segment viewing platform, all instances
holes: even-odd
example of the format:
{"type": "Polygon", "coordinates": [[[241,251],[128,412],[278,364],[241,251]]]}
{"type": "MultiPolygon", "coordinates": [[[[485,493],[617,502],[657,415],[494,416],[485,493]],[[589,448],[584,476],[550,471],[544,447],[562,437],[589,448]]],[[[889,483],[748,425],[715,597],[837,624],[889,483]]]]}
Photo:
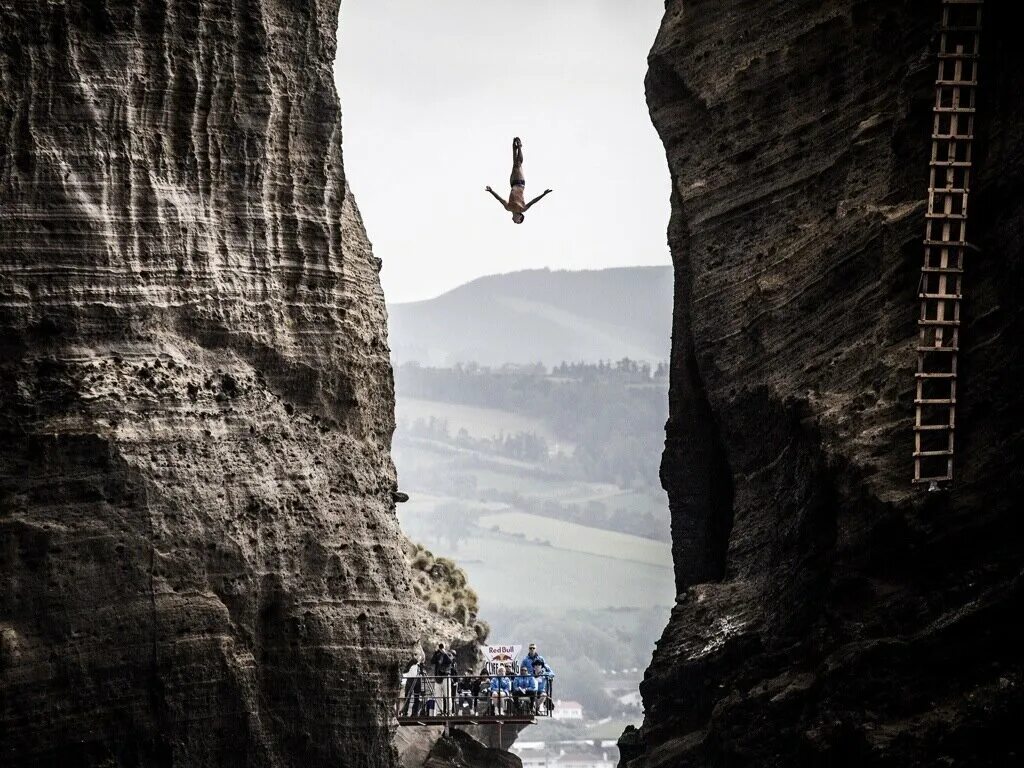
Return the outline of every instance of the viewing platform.
{"type": "Polygon", "coordinates": [[[404,678],[402,694],[395,701],[395,716],[399,726],[504,725],[524,725],[535,724],[538,718],[550,718],[553,710],[553,678],[542,678],[544,691],[519,692],[511,686],[513,676],[479,675],[475,676],[420,676],[404,678]],[[491,690],[495,680],[508,681],[509,689],[491,690]]]}

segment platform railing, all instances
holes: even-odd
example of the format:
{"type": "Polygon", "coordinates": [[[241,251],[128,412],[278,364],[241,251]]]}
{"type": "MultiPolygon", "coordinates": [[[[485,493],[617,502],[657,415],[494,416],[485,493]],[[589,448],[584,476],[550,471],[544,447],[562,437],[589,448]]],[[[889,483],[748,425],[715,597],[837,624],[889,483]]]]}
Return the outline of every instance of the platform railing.
{"type": "Polygon", "coordinates": [[[534,679],[543,690],[522,692],[514,686],[514,676],[485,675],[469,676],[421,676],[404,678],[402,690],[395,704],[395,715],[400,724],[430,724],[450,722],[470,723],[531,722],[538,717],[550,717],[553,709],[553,678],[542,677],[534,679]],[[492,681],[503,678],[509,686],[495,686],[496,690],[492,690],[492,681]]]}

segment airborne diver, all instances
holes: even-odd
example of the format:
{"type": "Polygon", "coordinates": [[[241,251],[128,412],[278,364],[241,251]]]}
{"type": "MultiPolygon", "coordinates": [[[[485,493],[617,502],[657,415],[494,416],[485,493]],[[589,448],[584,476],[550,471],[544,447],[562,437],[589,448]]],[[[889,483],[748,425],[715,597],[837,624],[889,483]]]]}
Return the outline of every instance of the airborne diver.
{"type": "Polygon", "coordinates": [[[519,225],[525,220],[525,212],[553,190],[548,189],[528,203],[524,203],[524,197],[526,182],[522,169],[523,160],[522,145],[519,137],[515,137],[513,141],[512,150],[513,165],[510,180],[510,190],[509,197],[507,202],[502,198],[488,185],[486,189],[505,209],[513,214],[513,221],[519,225]]]}

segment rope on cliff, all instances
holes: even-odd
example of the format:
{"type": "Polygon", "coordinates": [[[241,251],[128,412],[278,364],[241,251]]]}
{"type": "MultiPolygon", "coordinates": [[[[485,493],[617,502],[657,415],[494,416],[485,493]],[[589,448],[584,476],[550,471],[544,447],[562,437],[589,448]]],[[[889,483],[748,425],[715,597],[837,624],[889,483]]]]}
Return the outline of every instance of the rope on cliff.
{"type": "Polygon", "coordinates": [[[914,483],[926,483],[931,491],[953,480],[960,309],[965,252],[970,248],[966,238],[981,26],[983,0],[943,0],[935,100],[923,263],[919,285],[920,314],[916,380],[914,440],[914,483]]]}

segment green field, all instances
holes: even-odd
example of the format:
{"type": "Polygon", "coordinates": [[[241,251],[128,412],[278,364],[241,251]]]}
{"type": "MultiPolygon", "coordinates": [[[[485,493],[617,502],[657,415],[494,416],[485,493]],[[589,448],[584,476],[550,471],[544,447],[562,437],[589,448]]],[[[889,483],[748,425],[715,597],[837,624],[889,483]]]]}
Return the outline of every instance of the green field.
{"type": "Polygon", "coordinates": [[[611,502],[621,497],[637,495],[611,484],[570,480],[555,477],[527,476],[487,469],[475,471],[479,488],[518,492],[525,497],[550,498],[563,503],[584,503],[591,500],[611,502]]]}
{"type": "MultiPolygon", "coordinates": [[[[471,584],[480,597],[481,615],[486,617],[508,609],[541,605],[554,609],[671,606],[675,598],[673,573],[670,565],[658,565],[610,556],[570,550],[525,540],[517,536],[475,528],[469,535],[454,543],[443,535],[446,519],[443,513],[432,514],[428,509],[434,502],[428,500],[419,505],[410,503],[400,508],[399,517],[403,530],[435,554],[452,558],[468,573],[471,584]]],[[[595,534],[608,532],[577,526],[595,534]]]]}
{"type": "MultiPolygon", "coordinates": [[[[410,502],[399,507],[399,519],[406,534],[438,555],[452,558],[465,569],[480,598],[481,615],[492,620],[506,612],[544,606],[555,610],[625,608],[649,608],[673,605],[675,593],[667,519],[667,506],[659,491],[648,494],[624,489],[614,484],[557,476],[551,469],[477,451],[457,444],[406,436],[399,429],[393,450],[401,487],[412,495],[410,502]],[[574,523],[542,513],[544,501],[584,509],[594,501],[610,512],[623,509],[626,514],[665,516],[665,537],[656,540],[591,526],[585,518],[574,523]]],[[[489,438],[501,433],[532,432],[552,441],[550,430],[539,420],[497,410],[405,397],[398,399],[397,415],[402,423],[433,418],[448,421],[448,433],[454,437],[463,428],[475,438],[489,438]]]]}
{"type": "MultiPolygon", "coordinates": [[[[435,515],[442,512],[443,508],[455,501],[459,501],[446,496],[423,493],[416,493],[399,511],[402,519],[416,527],[416,518],[435,515]]],[[[484,514],[509,511],[513,507],[503,502],[474,501],[471,508],[484,514]]]]}
{"type": "Polygon", "coordinates": [[[570,489],[577,489],[579,484],[561,478],[525,473],[503,472],[496,469],[479,469],[474,471],[477,481],[477,487],[482,490],[491,490],[511,492],[515,492],[527,497],[537,497],[559,499],[564,495],[571,492],[570,489]]]}
{"type": "Polygon", "coordinates": [[[663,567],[667,569],[673,565],[670,544],[623,533],[598,529],[574,523],[521,512],[509,511],[485,515],[479,519],[478,525],[485,529],[498,529],[501,533],[524,536],[527,541],[550,545],[558,549],[663,567]]]}
{"type": "Polygon", "coordinates": [[[479,454],[426,440],[397,439],[392,451],[400,474],[407,474],[414,483],[424,474],[433,475],[452,471],[472,474],[476,480],[476,486],[481,492],[494,491],[517,493],[527,498],[552,500],[565,504],[584,504],[590,501],[599,501],[613,508],[622,507],[639,512],[665,515],[667,521],[667,499],[659,488],[652,494],[627,490],[612,484],[567,479],[547,474],[535,466],[501,457],[486,456],[487,468],[459,466],[460,458],[479,454]]]}
{"type": "Polygon", "coordinates": [[[522,416],[501,410],[406,397],[399,397],[396,402],[396,419],[400,422],[412,423],[419,419],[427,421],[432,417],[448,423],[449,434],[454,438],[463,428],[471,436],[478,439],[489,439],[501,434],[532,433],[544,438],[552,446],[557,443],[562,449],[571,450],[571,446],[559,440],[541,419],[522,416]]]}

